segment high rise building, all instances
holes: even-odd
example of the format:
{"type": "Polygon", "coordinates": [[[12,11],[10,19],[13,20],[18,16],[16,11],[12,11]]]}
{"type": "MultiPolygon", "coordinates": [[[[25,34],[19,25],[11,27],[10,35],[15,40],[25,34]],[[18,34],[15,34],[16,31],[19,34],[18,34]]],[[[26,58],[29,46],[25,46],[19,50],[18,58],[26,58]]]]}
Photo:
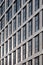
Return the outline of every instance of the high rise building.
{"type": "Polygon", "coordinates": [[[43,65],[43,0],[0,0],[0,65],[43,65]]]}

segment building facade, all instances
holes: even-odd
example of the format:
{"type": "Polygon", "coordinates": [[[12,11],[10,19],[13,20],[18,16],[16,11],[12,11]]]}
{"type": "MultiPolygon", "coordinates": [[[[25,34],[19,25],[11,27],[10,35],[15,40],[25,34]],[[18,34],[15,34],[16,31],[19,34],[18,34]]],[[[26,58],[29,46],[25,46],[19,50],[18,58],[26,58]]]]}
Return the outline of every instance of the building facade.
{"type": "Polygon", "coordinates": [[[43,0],[0,0],[0,65],[43,65],[43,0]]]}

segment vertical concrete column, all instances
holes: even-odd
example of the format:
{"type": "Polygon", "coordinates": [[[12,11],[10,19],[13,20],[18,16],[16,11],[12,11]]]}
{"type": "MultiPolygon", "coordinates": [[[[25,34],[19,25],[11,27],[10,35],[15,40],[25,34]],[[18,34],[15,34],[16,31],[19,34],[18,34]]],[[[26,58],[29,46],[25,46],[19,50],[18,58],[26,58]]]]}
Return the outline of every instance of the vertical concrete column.
{"type": "Polygon", "coordinates": [[[42,0],[39,0],[39,7],[43,6],[42,5],[42,0]]]}
{"type": "Polygon", "coordinates": [[[13,33],[13,19],[12,21],[12,35],[13,33]]]}
{"type": "Polygon", "coordinates": [[[42,48],[42,33],[40,33],[39,36],[39,49],[41,52],[42,48]]]}
{"type": "Polygon", "coordinates": [[[18,46],[18,33],[16,31],[16,46],[18,46]]]}
{"type": "Polygon", "coordinates": [[[33,37],[32,42],[32,54],[34,54],[35,50],[35,39],[33,37]]]}
{"type": "Polygon", "coordinates": [[[21,62],[23,59],[23,47],[21,45],[21,62]]]}
{"type": "Polygon", "coordinates": [[[34,36],[35,28],[35,18],[33,18],[32,21],[32,30],[33,28],[32,32],[34,36]]]}
{"type": "Polygon", "coordinates": [[[16,29],[18,29],[18,14],[16,17],[16,29]]]}
{"type": "MultiPolygon", "coordinates": [[[[12,18],[14,15],[14,9],[12,4],[12,18]]],[[[12,35],[13,33],[13,19],[12,21],[12,35]]]]}
{"type": "Polygon", "coordinates": [[[9,39],[8,41],[8,54],[9,52],[9,39]]]}
{"type": "Polygon", "coordinates": [[[8,25],[8,38],[9,36],[9,23],[8,25]]]}
{"type": "Polygon", "coordinates": [[[1,47],[1,59],[2,57],[2,45],[1,47]]]}
{"type": "Polygon", "coordinates": [[[14,4],[12,4],[12,18],[14,15],[14,4]]]}
{"type": "Polygon", "coordinates": [[[23,40],[23,28],[21,28],[21,43],[23,40]]]}
{"type": "Polygon", "coordinates": [[[26,34],[27,32],[26,37],[27,39],[28,37],[28,23],[26,23],[26,34]]]}
{"type": "MultiPolygon", "coordinates": [[[[34,55],[35,47],[35,39],[33,37],[32,42],[32,52],[34,55]]],[[[33,32],[32,30],[34,36],[35,28],[35,19],[34,17],[32,21],[33,25],[33,32]]]]}
{"type": "MultiPolygon", "coordinates": [[[[6,23],[6,13],[5,15],[5,25],[6,23]]],[[[6,0],[5,1],[5,11],[6,9],[6,0]]]]}
{"type": "Polygon", "coordinates": [[[6,54],[6,43],[4,43],[4,57],[6,54]]]}
{"type": "Polygon", "coordinates": [[[29,8],[28,7],[28,3],[27,6],[27,20],[28,18],[28,12],[29,8]]]}
{"type": "Polygon", "coordinates": [[[12,54],[12,65],[13,65],[13,52],[12,54]]]}
{"type": "Polygon", "coordinates": [[[21,10],[21,26],[23,23],[23,10],[21,10]]]}
{"type": "Polygon", "coordinates": [[[39,64],[42,65],[42,55],[40,55],[39,58],[39,64]]]}
{"type": "Polygon", "coordinates": [[[12,38],[12,50],[13,48],[13,36],[12,38]]]}
{"type": "Polygon", "coordinates": [[[26,65],[28,65],[28,62],[26,62],[26,65]]]}
{"type": "Polygon", "coordinates": [[[18,62],[18,51],[16,49],[16,65],[18,62]]]}
{"type": "Polygon", "coordinates": [[[23,5],[23,0],[22,1],[22,7],[23,5]]]}
{"type": "Polygon", "coordinates": [[[27,32],[26,37],[28,40],[28,23],[26,23],[26,34],[27,32]]]}
{"type": "Polygon", "coordinates": [[[41,30],[42,28],[42,11],[40,11],[39,16],[39,26],[41,30]]]}
{"type": "Polygon", "coordinates": [[[1,65],[2,65],[2,59],[1,61],[1,65]]]}
{"type": "Polygon", "coordinates": [[[12,51],[13,49],[13,35],[12,37],[12,51]]]}
{"type": "Polygon", "coordinates": [[[6,38],[5,32],[5,28],[4,30],[4,43],[6,38]]]}
{"type": "Polygon", "coordinates": [[[9,65],[9,55],[8,57],[8,65],[9,65]]]}
{"type": "Polygon", "coordinates": [[[32,60],[32,65],[35,65],[35,59],[32,60]]]}
{"type": "Polygon", "coordinates": [[[26,44],[26,58],[28,58],[28,41],[26,44]]]}
{"type": "Polygon", "coordinates": [[[4,65],[5,65],[6,61],[5,57],[4,60],[4,65]]]}

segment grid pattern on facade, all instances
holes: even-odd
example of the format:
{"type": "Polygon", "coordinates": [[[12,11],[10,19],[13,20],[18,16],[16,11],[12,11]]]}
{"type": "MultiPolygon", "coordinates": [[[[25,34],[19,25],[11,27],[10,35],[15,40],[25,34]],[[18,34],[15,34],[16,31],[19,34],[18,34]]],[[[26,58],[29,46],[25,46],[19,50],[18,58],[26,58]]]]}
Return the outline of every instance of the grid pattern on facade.
{"type": "Polygon", "coordinates": [[[43,0],[0,0],[0,65],[43,65],[43,0]]]}

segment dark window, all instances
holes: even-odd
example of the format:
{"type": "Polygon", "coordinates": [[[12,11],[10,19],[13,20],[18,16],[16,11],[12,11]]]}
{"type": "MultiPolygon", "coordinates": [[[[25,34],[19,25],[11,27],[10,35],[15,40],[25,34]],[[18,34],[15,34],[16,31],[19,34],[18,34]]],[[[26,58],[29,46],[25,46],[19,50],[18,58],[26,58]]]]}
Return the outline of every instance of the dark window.
{"type": "Polygon", "coordinates": [[[42,11],[42,27],[43,25],[43,9],[42,11]]]}
{"type": "Polygon", "coordinates": [[[23,42],[26,38],[26,24],[23,28],[23,42]]]}
{"type": "Polygon", "coordinates": [[[2,56],[4,56],[4,45],[2,45],[2,56]]]}
{"type": "Polygon", "coordinates": [[[26,5],[23,9],[23,22],[27,21],[26,20],[27,13],[26,10],[26,5]]]}
{"type": "Polygon", "coordinates": [[[12,2],[12,0],[6,0],[6,9],[12,2]]]}
{"type": "Polygon", "coordinates": [[[23,4],[26,4],[24,3],[28,0],[23,0],[23,4]]]}
{"type": "Polygon", "coordinates": [[[3,2],[3,4],[1,6],[1,16],[5,11],[5,2],[3,2]]]}
{"type": "Polygon", "coordinates": [[[35,52],[36,54],[39,50],[39,36],[38,34],[35,38],[35,52]]]}
{"type": "Polygon", "coordinates": [[[32,10],[33,10],[32,4],[32,0],[30,0],[30,2],[28,4],[29,14],[29,18],[32,14],[32,10]]]}
{"type": "Polygon", "coordinates": [[[7,10],[6,15],[6,25],[8,23],[9,19],[9,12],[7,10]]]}
{"type": "Polygon", "coordinates": [[[21,11],[18,15],[18,28],[21,24],[21,11]]]}
{"type": "Polygon", "coordinates": [[[6,24],[12,17],[12,7],[10,7],[10,8],[6,13],[6,24]]]}
{"type": "Polygon", "coordinates": [[[0,0],[0,5],[1,3],[1,2],[4,0],[0,0]]]}
{"type": "Polygon", "coordinates": [[[4,59],[2,59],[2,65],[4,65],[4,59]]]}
{"type": "Polygon", "coordinates": [[[26,65],[26,63],[21,64],[24,65],[26,65]]]}
{"type": "Polygon", "coordinates": [[[36,57],[35,60],[35,65],[39,65],[39,57],[36,57]]]}
{"type": "Polygon", "coordinates": [[[10,22],[9,25],[9,35],[13,34],[12,33],[12,22],[10,22]]]}
{"type": "Polygon", "coordinates": [[[13,50],[12,49],[12,38],[10,38],[9,41],[9,51],[13,50]]]}
{"type": "Polygon", "coordinates": [[[12,17],[12,6],[9,10],[9,21],[12,17]]]}
{"type": "Polygon", "coordinates": [[[28,63],[28,65],[32,65],[32,60],[29,60],[28,63]]]}
{"type": "Polygon", "coordinates": [[[14,34],[13,39],[13,48],[17,47],[16,46],[16,34],[14,34]]]}
{"type": "Polygon", "coordinates": [[[13,65],[17,64],[16,63],[16,51],[14,51],[13,54],[13,65]]]}
{"type": "Polygon", "coordinates": [[[1,43],[4,42],[4,31],[5,33],[4,29],[1,34],[1,43]]]}
{"type": "Polygon", "coordinates": [[[5,16],[3,16],[1,20],[2,29],[5,25],[5,16]]]}
{"type": "Polygon", "coordinates": [[[12,65],[12,55],[10,53],[9,58],[9,65],[12,65]]]}
{"type": "Polygon", "coordinates": [[[14,3],[14,15],[17,11],[16,0],[14,3]]]}
{"type": "Polygon", "coordinates": [[[8,37],[8,25],[6,28],[6,40],[8,37]]]}
{"type": "Polygon", "coordinates": [[[28,23],[28,36],[31,36],[32,34],[32,21],[31,19],[28,23]]]}
{"type": "Polygon", "coordinates": [[[38,13],[35,17],[35,31],[37,32],[39,29],[39,15],[38,13]]]}
{"type": "Polygon", "coordinates": [[[18,33],[18,44],[22,43],[21,42],[21,30],[19,30],[18,33]]]}
{"type": "Polygon", "coordinates": [[[43,4],[43,0],[42,0],[42,4],[43,4]]]}
{"type": "Polygon", "coordinates": [[[6,43],[6,55],[8,52],[8,40],[6,43]]]}
{"type": "Polygon", "coordinates": [[[21,60],[21,48],[19,48],[18,51],[18,62],[22,61],[21,60]]]}
{"type": "Polygon", "coordinates": [[[31,39],[28,43],[28,56],[30,57],[32,54],[32,41],[31,39]]]}
{"type": "Polygon", "coordinates": [[[8,57],[6,55],[5,61],[5,65],[8,65],[8,57]]]}
{"type": "Polygon", "coordinates": [[[20,8],[21,6],[21,0],[17,0],[17,12],[20,8]]]}
{"type": "Polygon", "coordinates": [[[23,47],[23,60],[26,59],[26,44],[24,44],[23,47]]]}
{"type": "Polygon", "coordinates": [[[39,4],[40,0],[35,0],[35,11],[39,9],[39,4]]]}
{"type": "Polygon", "coordinates": [[[13,20],[13,31],[17,30],[16,29],[16,16],[13,20]]]}
{"type": "Polygon", "coordinates": [[[0,17],[1,15],[1,5],[0,7],[0,17]]]}
{"type": "Polygon", "coordinates": [[[1,27],[2,25],[0,20],[0,22],[0,29],[1,31],[1,27]]]}

